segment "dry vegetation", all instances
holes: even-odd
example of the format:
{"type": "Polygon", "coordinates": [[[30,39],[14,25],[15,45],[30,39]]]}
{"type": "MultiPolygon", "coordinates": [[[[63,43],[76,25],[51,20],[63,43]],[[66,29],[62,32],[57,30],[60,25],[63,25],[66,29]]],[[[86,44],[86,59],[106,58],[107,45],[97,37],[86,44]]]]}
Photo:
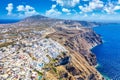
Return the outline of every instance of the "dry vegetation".
{"type": "Polygon", "coordinates": [[[4,42],[6,43],[1,43],[0,45],[0,49],[2,47],[6,47],[10,45],[14,44],[14,42],[4,42]]]}

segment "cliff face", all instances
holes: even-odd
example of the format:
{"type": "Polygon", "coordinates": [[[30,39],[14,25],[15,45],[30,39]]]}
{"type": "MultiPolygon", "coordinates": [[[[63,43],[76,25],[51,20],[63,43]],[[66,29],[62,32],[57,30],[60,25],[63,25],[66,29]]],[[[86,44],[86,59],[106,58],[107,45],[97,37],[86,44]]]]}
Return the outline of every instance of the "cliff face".
{"type": "Polygon", "coordinates": [[[95,68],[94,66],[97,64],[96,57],[96,56],[89,50],[93,47],[101,43],[102,42],[99,35],[95,34],[91,29],[83,28],[81,30],[71,29],[73,30],[67,29],[62,29],[61,31],[57,29],[56,32],[48,35],[49,37],[63,45],[69,52],[68,54],[71,58],[71,60],[70,64],[65,65],[64,67],[67,72],[67,73],[71,74],[71,79],[67,79],[70,80],[101,80],[103,79],[101,75],[95,68]]]}
{"type": "MultiPolygon", "coordinates": [[[[15,54],[17,54],[16,56],[12,54],[12,50],[11,52],[11,56],[6,56],[10,58],[5,58],[7,63],[12,60],[15,61],[13,57],[12,59],[12,56],[17,58],[17,56],[26,55],[26,58],[28,61],[21,60],[21,57],[18,61],[20,60],[25,64],[25,62],[28,62],[28,64],[26,65],[30,65],[29,60],[32,64],[32,66],[27,66],[28,70],[32,70],[33,74],[34,72],[38,74],[41,77],[46,80],[103,80],[103,78],[100,73],[96,70],[94,66],[97,64],[96,57],[90,50],[92,48],[97,45],[102,43],[100,36],[90,29],[86,27],[82,27],[85,25],[90,26],[96,25],[93,23],[78,21],[68,20],[52,19],[47,17],[41,16],[37,15],[39,16],[35,16],[27,18],[20,22],[14,24],[0,25],[1,39],[3,39],[3,43],[4,41],[4,35],[7,36],[5,35],[9,36],[5,39],[5,42],[8,37],[9,41],[13,41],[17,43],[12,46],[11,44],[9,49],[5,47],[6,51],[9,50],[8,52],[10,52],[11,48],[18,46],[23,47],[19,49],[16,49],[15,54]],[[62,45],[65,49],[65,51],[60,52],[60,46],[62,49],[62,45]],[[48,64],[42,64],[46,62],[44,61],[49,61],[48,64]],[[55,54],[59,53],[59,55],[55,54]],[[43,67],[38,68],[41,66],[43,67]],[[36,66],[36,65],[40,65],[38,66],[36,66]],[[57,44],[60,43],[59,45],[57,44]],[[35,66],[34,63],[36,64],[35,66]]],[[[14,65],[16,69],[16,64],[14,64],[14,65]]],[[[11,62],[9,63],[13,66],[11,62]]],[[[27,70],[29,74],[30,71],[27,70]]],[[[2,47],[4,47],[3,45],[2,43],[2,47]]],[[[9,45],[8,42],[7,45],[9,45]]],[[[38,75],[37,78],[39,78],[38,75]]],[[[23,67],[26,68],[25,66],[23,67]]],[[[20,73],[19,69],[18,70],[20,73]]]]}

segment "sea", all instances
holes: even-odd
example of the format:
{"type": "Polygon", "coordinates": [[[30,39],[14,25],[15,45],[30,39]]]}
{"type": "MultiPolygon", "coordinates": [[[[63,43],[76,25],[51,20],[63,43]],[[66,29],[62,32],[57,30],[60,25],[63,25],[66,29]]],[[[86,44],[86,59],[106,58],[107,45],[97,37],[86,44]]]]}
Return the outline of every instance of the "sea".
{"type": "Polygon", "coordinates": [[[103,44],[99,45],[95,47],[91,50],[94,54],[96,54],[97,59],[98,63],[98,66],[96,68],[106,79],[107,80],[120,80],[120,24],[106,24],[96,27],[93,28],[93,29],[96,33],[100,35],[103,41],[103,44]]]}
{"type": "Polygon", "coordinates": [[[4,20],[0,20],[0,24],[4,24],[15,23],[21,20],[16,20],[8,19],[10,20],[2,19],[4,20]]]}

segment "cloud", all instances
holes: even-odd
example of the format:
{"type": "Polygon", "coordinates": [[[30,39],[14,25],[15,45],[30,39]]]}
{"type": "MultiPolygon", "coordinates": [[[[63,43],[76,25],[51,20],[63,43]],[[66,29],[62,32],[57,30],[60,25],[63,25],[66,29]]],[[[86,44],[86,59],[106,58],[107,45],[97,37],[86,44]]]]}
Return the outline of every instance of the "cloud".
{"type": "Polygon", "coordinates": [[[110,13],[114,13],[114,5],[110,2],[107,4],[106,4],[103,10],[110,14],[110,13]]]}
{"type": "Polygon", "coordinates": [[[56,8],[56,5],[52,5],[52,9],[56,8]]]}
{"type": "Polygon", "coordinates": [[[83,0],[81,1],[85,1],[85,2],[90,0],[83,0]]]}
{"type": "Polygon", "coordinates": [[[18,7],[17,5],[17,11],[25,11],[25,7],[23,5],[19,5],[18,7]]]}
{"type": "Polygon", "coordinates": [[[25,17],[35,15],[39,14],[34,8],[29,5],[24,5],[26,6],[22,5],[18,5],[17,8],[18,14],[19,12],[19,17],[25,17]]]}
{"type": "Polygon", "coordinates": [[[86,15],[85,13],[83,17],[88,17],[87,13],[86,15]]]}
{"type": "Polygon", "coordinates": [[[120,10],[120,5],[116,5],[110,2],[107,4],[106,4],[103,10],[107,12],[109,14],[117,13],[115,12],[118,10],[120,10]]]}
{"type": "Polygon", "coordinates": [[[67,15],[71,15],[73,13],[67,13],[67,15]]]}
{"type": "Polygon", "coordinates": [[[46,16],[57,16],[61,15],[61,12],[58,11],[53,9],[51,9],[46,12],[46,16]]]}
{"type": "Polygon", "coordinates": [[[51,9],[47,11],[46,11],[45,15],[48,16],[53,16],[53,17],[61,15],[62,13],[56,9],[56,5],[52,5],[51,9]]]}
{"type": "Polygon", "coordinates": [[[120,0],[118,0],[118,4],[120,4],[120,0]]]}
{"type": "Polygon", "coordinates": [[[8,10],[8,15],[12,15],[13,6],[12,2],[11,4],[10,2],[6,8],[7,12],[8,10]]]}
{"type": "Polygon", "coordinates": [[[16,17],[15,16],[22,18],[23,17],[25,17],[39,14],[34,8],[29,5],[20,5],[16,6],[16,9],[14,11],[15,13],[12,12],[14,8],[12,3],[9,3],[6,8],[7,12],[8,11],[7,15],[12,16],[16,17]]]}
{"type": "Polygon", "coordinates": [[[75,7],[78,3],[79,5],[80,0],[51,0],[54,1],[61,6],[68,7],[75,7]]]}
{"type": "Polygon", "coordinates": [[[84,12],[84,13],[87,12],[91,12],[93,10],[88,6],[84,6],[86,7],[80,6],[79,7],[80,11],[81,9],[81,13],[84,12]]]}
{"type": "Polygon", "coordinates": [[[79,5],[79,9],[83,12],[90,12],[96,9],[100,9],[104,7],[104,5],[102,1],[98,0],[92,0],[91,3],[90,1],[88,5],[80,6],[79,5]]]}
{"type": "Polygon", "coordinates": [[[93,0],[93,1],[89,3],[89,7],[93,8],[91,9],[102,8],[104,6],[102,1],[98,0],[93,0]]]}
{"type": "Polygon", "coordinates": [[[114,10],[120,10],[120,5],[119,7],[118,5],[114,7],[114,10]]]}
{"type": "MultiPolygon", "coordinates": [[[[88,5],[80,5],[79,8],[81,12],[79,13],[95,12],[93,11],[98,10],[101,12],[99,13],[106,12],[108,14],[115,14],[117,10],[120,10],[120,0],[119,0],[116,2],[109,1],[107,2],[106,3],[100,0],[91,0],[93,1],[89,1],[88,5]]],[[[85,1],[86,1],[87,0],[85,0],[85,1]]]]}
{"type": "Polygon", "coordinates": [[[70,10],[65,8],[62,8],[62,11],[68,13],[70,12],[70,10]]]}

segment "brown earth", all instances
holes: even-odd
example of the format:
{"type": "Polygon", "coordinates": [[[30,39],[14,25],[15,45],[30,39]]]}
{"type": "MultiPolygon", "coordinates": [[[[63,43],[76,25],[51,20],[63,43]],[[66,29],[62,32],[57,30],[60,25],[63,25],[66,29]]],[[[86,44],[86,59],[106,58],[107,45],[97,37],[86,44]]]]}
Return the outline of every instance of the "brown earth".
{"type": "Polygon", "coordinates": [[[90,50],[90,49],[99,44],[102,43],[102,42],[99,35],[95,34],[96,33],[91,30],[92,29],[85,28],[81,28],[80,30],[74,29],[75,30],[67,29],[61,29],[63,30],[56,29],[56,32],[55,32],[51,34],[47,35],[47,38],[51,38],[56,41],[63,45],[69,52],[67,53],[71,58],[69,59],[71,59],[69,63],[70,64],[64,65],[63,65],[56,67],[57,71],[57,73],[50,73],[50,72],[46,74],[47,76],[47,80],[53,80],[52,77],[50,79],[50,75],[53,76],[54,76],[54,80],[103,80],[103,78],[100,73],[96,70],[94,66],[97,64],[96,57],[90,50]],[[60,78],[58,78],[58,76],[63,76],[60,78]],[[65,76],[66,75],[68,76],[65,76]]]}

